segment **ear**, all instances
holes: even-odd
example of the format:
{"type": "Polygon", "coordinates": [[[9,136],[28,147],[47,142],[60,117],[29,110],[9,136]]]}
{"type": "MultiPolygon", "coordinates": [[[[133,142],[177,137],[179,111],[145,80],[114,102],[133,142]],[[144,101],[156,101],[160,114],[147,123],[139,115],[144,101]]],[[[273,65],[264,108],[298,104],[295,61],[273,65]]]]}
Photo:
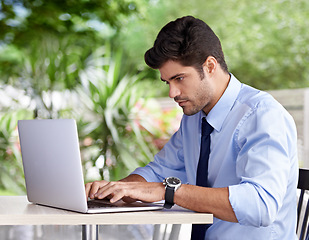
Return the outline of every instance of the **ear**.
{"type": "Polygon", "coordinates": [[[213,74],[217,68],[218,63],[216,59],[217,58],[212,57],[214,56],[209,56],[205,61],[203,65],[203,68],[205,72],[209,74],[213,74]]]}

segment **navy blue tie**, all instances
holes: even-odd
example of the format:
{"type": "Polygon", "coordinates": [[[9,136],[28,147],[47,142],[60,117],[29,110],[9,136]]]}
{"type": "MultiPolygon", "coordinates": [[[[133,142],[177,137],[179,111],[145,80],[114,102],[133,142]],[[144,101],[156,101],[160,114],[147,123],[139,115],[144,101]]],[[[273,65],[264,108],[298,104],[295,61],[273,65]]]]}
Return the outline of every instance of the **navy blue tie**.
{"type": "MultiPolygon", "coordinates": [[[[207,122],[205,118],[203,118],[202,121],[202,132],[201,143],[200,156],[197,170],[196,185],[198,186],[207,187],[209,186],[207,181],[208,177],[208,162],[210,151],[210,135],[213,130],[213,127],[207,122]]],[[[192,227],[191,239],[194,240],[204,240],[207,229],[210,225],[202,224],[193,224],[192,227]]]]}

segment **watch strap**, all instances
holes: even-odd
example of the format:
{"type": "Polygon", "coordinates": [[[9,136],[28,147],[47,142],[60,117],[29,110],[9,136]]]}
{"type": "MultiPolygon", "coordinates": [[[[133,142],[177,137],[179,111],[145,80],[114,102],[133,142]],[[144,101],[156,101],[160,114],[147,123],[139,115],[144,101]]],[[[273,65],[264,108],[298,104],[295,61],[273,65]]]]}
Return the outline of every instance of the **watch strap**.
{"type": "Polygon", "coordinates": [[[175,188],[173,187],[171,187],[167,185],[166,187],[165,194],[165,201],[164,208],[170,209],[174,204],[174,194],[175,188]]]}

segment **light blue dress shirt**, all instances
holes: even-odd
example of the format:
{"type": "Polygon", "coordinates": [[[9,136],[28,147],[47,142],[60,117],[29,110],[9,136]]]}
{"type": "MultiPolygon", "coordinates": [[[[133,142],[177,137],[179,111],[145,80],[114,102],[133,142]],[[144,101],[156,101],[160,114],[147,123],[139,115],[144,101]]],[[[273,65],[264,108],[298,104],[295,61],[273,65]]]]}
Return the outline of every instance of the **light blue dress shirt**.
{"type": "MultiPolygon", "coordinates": [[[[232,74],[229,84],[223,95],[207,116],[207,120],[214,128],[211,137],[211,152],[209,158],[209,167],[208,172],[209,184],[214,188],[229,187],[229,200],[239,222],[233,223],[214,218],[214,223],[207,231],[205,239],[265,240],[277,239],[284,240],[296,240],[297,193],[296,195],[298,176],[297,139],[296,127],[293,119],[283,107],[269,94],[241,83],[232,74]]],[[[139,174],[149,182],[160,182],[168,176],[177,176],[185,183],[196,185],[196,171],[199,159],[201,132],[201,118],[206,115],[202,111],[192,116],[183,115],[179,130],[175,133],[164,147],[146,167],[136,169],[132,174],[139,174]]]]}

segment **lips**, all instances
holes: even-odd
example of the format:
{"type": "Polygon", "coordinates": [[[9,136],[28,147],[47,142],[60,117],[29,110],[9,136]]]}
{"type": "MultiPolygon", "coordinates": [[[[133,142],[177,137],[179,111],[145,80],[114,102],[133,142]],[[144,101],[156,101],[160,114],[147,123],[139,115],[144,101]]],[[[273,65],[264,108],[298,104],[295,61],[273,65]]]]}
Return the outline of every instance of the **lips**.
{"type": "Polygon", "coordinates": [[[189,101],[186,100],[179,100],[175,102],[179,103],[177,104],[182,107],[183,106],[189,101]]]}
{"type": "Polygon", "coordinates": [[[189,100],[185,98],[181,98],[180,96],[176,96],[174,99],[175,102],[178,103],[179,106],[183,107],[189,100]]]}

